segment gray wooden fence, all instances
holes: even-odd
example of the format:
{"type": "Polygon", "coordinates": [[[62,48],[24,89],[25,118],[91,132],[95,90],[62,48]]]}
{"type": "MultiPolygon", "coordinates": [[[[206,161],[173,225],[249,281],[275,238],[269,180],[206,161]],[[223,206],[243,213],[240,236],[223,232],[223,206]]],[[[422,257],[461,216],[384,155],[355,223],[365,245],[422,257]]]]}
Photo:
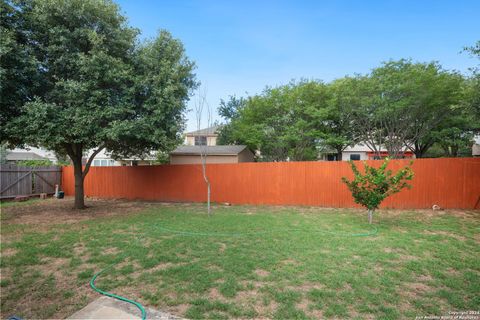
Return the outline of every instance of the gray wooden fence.
{"type": "Polygon", "coordinates": [[[52,194],[55,193],[55,185],[61,183],[61,168],[56,166],[28,167],[7,164],[3,165],[0,165],[0,199],[13,198],[17,196],[25,196],[38,195],[42,193],[52,194]]]}

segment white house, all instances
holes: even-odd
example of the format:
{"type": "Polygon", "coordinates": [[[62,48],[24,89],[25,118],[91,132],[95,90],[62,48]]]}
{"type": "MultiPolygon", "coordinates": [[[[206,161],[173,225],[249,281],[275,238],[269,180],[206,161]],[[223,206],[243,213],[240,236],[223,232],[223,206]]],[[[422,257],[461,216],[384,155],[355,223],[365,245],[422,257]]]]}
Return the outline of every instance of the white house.
{"type": "MultiPolygon", "coordinates": [[[[373,160],[378,158],[378,155],[367,146],[364,144],[359,143],[354,146],[346,148],[342,153],[342,161],[357,160],[373,160]]],[[[322,160],[333,161],[337,161],[337,154],[332,152],[333,153],[324,153],[322,156],[322,160]]],[[[406,147],[402,150],[405,158],[414,158],[414,153],[406,147]]],[[[384,158],[388,156],[388,152],[386,148],[380,147],[379,149],[381,158],[384,158]]]]}
{"type": "MultiPolygon", "coordinates": [[[[7,150],[6,157],[6,161],[9,163],[14,163],[19,161],[32,160],[49,160],[55,164],[59,161],[58,160],[54,152],[43,148],[39,148],[28,146],[24,148],[16,148],[11,150],[7,150]]],[[[126,166],[149,165],[154,164],[156,157],[153,153],[145,159],[141,159],[135,157],[116,160],[111,157],[110,153],[105,150],[103,150],[96,155],[92,163],[92,166],[126,166]]],[[[87,160],[93,152],[91,149],[84,158],[83,162],[86,163],[87,160]]]]}
{"type": "MultiPolygon", "coordinates": [[[[104,149],[96,155],[92,162],[92,166],[133,166],[152,165],[156,162],[156,157],[153,153],[144,159],[141,159],[136,157],[119,159],[117,160],[113,159],[110,153],[104,149]]],[[[84,161],[87,161],[93,152],[91,149],[86,156],[84,161]]]]}
{"type": "Polygon", "coordinates": [[[474,137],[474,143],[472,147],[472,156],[475,157],[480,157],[480,135],[478,135],[474,137]]]}

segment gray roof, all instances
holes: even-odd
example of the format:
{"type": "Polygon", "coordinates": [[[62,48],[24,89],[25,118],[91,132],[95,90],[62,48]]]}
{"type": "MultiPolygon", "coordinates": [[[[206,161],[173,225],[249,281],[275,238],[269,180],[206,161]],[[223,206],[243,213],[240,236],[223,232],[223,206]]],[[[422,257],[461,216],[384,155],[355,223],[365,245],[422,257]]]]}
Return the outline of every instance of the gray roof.
{"type": "Polygon", "coordinates": [[[186,133],[186,135],[190,136],[207,135],[215,135],[220,127],[221,126],[213,126],[211,127],[202,129],[186,133]]]}
{"type": "Polygon", "coordinates": [[[172,155],[200,155],[202,152],[207,155],[237,155],[245,149],[248,148],[244,145],[223,145],[221,146],[180,146],[170,153],[172,155]]]}
{"type": "Polygon", "coordinates": [[[9,152],[6,156],[6,160],[9,161],[15,161],[34,160],[46,160],[47,158],[41,156],[36,153],[32,152],[9,152]]]}

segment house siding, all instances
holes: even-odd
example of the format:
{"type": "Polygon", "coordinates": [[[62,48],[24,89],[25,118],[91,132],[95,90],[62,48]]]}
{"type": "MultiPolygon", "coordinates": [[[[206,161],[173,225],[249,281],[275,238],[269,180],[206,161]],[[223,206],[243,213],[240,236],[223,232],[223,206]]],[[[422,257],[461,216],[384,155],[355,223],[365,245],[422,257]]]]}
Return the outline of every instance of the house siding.
{"type": "MultiPolygon", "coordinates": [[[[201,164],[201,157],[198,155],[170,155],[170,164],[201,164]]],[[[238,155],[208,155],[206,158],[206,163],[210,164],[221,163],[238,163],[238,155]]]]}
{"type": "Polygon", "coordinates": [[[360,160],[368,160],[368,157],[367,152],[361,151],[355,152],[357,151],[345,151],[343,152],[342,153],[342,160],[345,161],[346,161],[350,160],[350,155],[355,154],[359,154],[360,156],[360,160]]]}
{"type": "MultiPolygon", "coordinates": [[[[217,136],[207,136],[207,145],[209,146],[213,146],[217,145],[217,136]]],[[[186,139],[185,144],[188,145],[192,146],[195,145],[195,136],[186,136],[186,139]]]]}
{"type": "Polygon", "coordinates": [[[253,162],[254,160],[254,155],[250,150],[246,148],[241,152],[238,155],[238,162],[253,162]]]}

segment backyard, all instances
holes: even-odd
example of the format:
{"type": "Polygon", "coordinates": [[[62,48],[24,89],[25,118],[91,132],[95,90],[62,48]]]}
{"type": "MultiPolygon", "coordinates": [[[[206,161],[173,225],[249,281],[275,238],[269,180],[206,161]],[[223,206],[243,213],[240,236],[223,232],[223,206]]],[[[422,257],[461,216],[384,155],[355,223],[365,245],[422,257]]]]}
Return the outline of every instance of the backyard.
{"type": "Polygon", "coordinates": [[[367,225],[365,211],[357,209],[329,209],[309,207],[227,206],[214,205],[212,217],[207,217],[206,208],[203,204],[173,204],[89,199],[86,210],[72,210],[73,199],[51,200],[2,205],[1,220],[1,318],[15,314],[24,318],[65,318],[99,296],[89,286],[89,281],[95,273],[114,263],[119,263],[98,278],[97,287],[136,300],[146,306],[160,309],[186,318],[376,318],[391,319],[446,314],[450,311],[477,310],[480,304],[480,212],[464,210],[419,211],[381,210],[376,215],[372,226],[367,225]]]}

